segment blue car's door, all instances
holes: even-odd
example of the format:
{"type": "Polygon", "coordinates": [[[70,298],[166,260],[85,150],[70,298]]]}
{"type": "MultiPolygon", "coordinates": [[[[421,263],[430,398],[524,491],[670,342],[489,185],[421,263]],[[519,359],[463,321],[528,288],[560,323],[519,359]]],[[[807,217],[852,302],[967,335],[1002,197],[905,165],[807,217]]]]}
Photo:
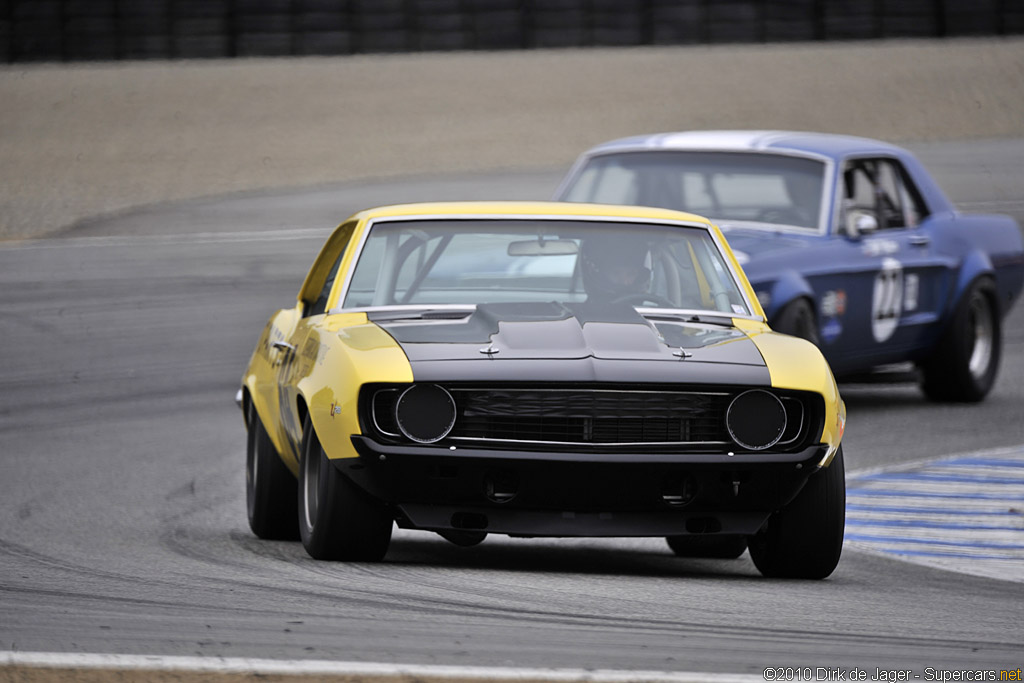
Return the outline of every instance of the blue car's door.
{"type": "Polygon", "coordinates": [[[950,265],[932,245],[931,224],[926,207],[897,160],[889,158],[849,159],[843,169],[842,206],[834,232],[835,274],[813,287],[820,293],[820,317],[823,347],[834,362],[837,372],[853,371],[906,359],[908,355],[927,346],[938,321],[950,265]]]}

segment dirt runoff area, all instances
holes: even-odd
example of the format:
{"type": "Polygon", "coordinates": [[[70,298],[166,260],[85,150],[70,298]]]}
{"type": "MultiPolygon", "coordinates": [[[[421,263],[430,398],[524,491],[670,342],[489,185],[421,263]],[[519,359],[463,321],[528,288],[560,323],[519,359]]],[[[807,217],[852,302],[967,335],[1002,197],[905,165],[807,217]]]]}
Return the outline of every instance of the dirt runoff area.
{"type": "Polygon", "coordinates": [[[1019,38],[819,44],[591,49],[203,61],[0,65],[0,239],[32,237],[67,229],[80,220],[152,203],[237,192],[327,185],[360,179],[422,174],[565,168],[583,148],[614,137],[659,131],[718,128],[797,129],[865,135],[898,142],[1024,136],[1024,36],[1019,38]]]}

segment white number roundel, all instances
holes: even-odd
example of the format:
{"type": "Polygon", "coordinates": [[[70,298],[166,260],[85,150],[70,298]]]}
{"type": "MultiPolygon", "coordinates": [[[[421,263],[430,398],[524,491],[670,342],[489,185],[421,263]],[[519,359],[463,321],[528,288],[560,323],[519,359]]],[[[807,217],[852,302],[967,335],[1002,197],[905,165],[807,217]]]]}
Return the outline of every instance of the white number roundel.
{"type": "Polygon", "coordinates": [[[872,306],[872,331],[874,339],[878,342],[883,342],[889,339],[896,330],[902,310],[903,292],[903,270],[899,261],[892,258],[884,258],[882,264],[881,269],[876,276],[874,282],[872,306]]]}

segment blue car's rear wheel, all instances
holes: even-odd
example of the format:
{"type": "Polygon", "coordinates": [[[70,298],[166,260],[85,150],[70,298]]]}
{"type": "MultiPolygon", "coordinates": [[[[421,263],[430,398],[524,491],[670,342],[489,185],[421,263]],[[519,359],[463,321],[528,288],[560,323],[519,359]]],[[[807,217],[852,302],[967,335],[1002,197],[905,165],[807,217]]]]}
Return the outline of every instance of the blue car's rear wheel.
{"type": "Polygon", "coordinates": [[[393,519],[387,507],[359,488],[345,476],[328,460],[311,422],[308,417],[305,424],[299,471],[298,498],[299,528],[302,542],[309,555],[318,560],[380,561],[386,554],[392,533],[393,519]]]}
{"type": "Polygon", "coordinates": [[[837,565],[841,554],[845,522],[845,474],[841,446],[829,466],[813,474],[793,500],[770,516],[764,528],[749,539],[750,556],[758,570],[766,577],[781,578],[822,579],[830,575],[837,565]]]}
{"type": "Polygon", "coordinates": [[[988,279],[980,279],[971,285],[959,303],[948,328],[932,353],[921,365],[922,389],[931,400],[950,402],[979,402],[988,394],[995,382],[1001,355],[1001,320],[995,303],[996,297],[994,286],[988,279]]]}
{"type": "Polygon", "coordinates": [[[248,430],[246,449],[246,492],[248,520],[251,529],[259,538],[277,540],[295,540],[300,536],[295,512],[296,496],[295,478],[284,464],[274,446],[251,400],[246,403],[246,422],[248,430]]]}

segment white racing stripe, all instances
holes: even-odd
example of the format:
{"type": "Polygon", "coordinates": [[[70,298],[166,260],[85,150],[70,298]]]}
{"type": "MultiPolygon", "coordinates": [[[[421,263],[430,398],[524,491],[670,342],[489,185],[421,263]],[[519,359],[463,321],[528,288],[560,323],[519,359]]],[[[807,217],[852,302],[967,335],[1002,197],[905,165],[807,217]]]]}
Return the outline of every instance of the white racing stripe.
{"type": "Polygon", "coordinates": [[[456,666],[343,662],[324,660],[284,660],[237,658],[70,653],[14,652],[0,652],[0,666],[11,666],[77,669],[96,669],[263,675],[325,675],[396,678],[414,681],[429,679],[446,680],[587,682],[598,683],[638,683],[642,681],[653,683],[765,683],[762,675],[729,674],[686,672],[602,670],[456,666]]]}
{"type": "Polygon", "coordinates": [[[904,560],[974,575],[1024,582],[1024,446],[948,457],[940,460],[911,463],[890,468],[850,473],[847,483],[847,511],[846,540],[851,546],[898,557],[904,560]]]}

